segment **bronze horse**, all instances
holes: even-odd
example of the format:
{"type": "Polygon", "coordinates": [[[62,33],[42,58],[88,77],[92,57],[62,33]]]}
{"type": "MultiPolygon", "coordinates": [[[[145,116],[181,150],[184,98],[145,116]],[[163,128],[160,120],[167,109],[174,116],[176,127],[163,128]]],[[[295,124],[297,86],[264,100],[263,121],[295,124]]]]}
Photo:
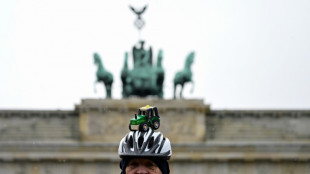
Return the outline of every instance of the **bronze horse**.
{"type": "Polygon", "coordinates": [[[191,66],[194,60],[195,53],[193,52],[191,52],[187,57],[185,62],[185,66],[183,70],[179,72],[177,72],[174,78],[174,99],[176,99],[176,89],[177,85],[181,85],[181,88],[179,97],[182,98],[182,94],[184,85],[185,83],[190,82],[193,84],[191,92],[193,91],[194,81],[193,83],[192,77],[191,66]]]}
{"type": "MultiPolygon", "coordinates": [[[[93,83],[96,84],[98,82],[103,82],[105,86],[106,90],[106,98],[111,98],[112,85],[113,81],[113,75],[109,72],[104,69],[100,56],[98,55],[100,54],[94,53],[94,62],[98,67],[96,74],[96,81],[93,83]]],[[[95,90],[96,92],[96,89],[95,90]]]]}

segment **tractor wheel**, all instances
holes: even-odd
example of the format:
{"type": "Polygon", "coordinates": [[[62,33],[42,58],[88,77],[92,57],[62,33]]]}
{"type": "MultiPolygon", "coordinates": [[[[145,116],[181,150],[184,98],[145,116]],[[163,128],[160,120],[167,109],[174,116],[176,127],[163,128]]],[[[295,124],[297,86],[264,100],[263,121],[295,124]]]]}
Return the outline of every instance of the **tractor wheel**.
{"type": "Polygon", "coordinates": [[[139,127],[140,132],[141,131],[145,131],[144,132],[148,131],[149,127],[147,123],[145,122],[146,123],[141,123],[139,127]]]}
{"type": "Polygon", "coordinates": [[[153,122],[153,126],[154,130],[157,130],[160,126],[160,122],[157,120],[153,122]]]}

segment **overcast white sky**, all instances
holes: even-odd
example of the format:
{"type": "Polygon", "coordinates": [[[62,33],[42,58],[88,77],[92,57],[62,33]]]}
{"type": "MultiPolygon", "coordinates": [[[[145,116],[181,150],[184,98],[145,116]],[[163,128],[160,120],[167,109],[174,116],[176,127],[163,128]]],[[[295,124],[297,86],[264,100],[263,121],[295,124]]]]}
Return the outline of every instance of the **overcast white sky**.
{"type": "MultiPolygon", "coordinates": [[[[164,92],[167,99],[172,99],[172,80],[175,73],[183,68],[186,55],[193,49],[196,53],[195,61],[192,67],[195,84],[194,93],[190,93],[191,85],[187,85],[184,90],[185,98],[193,98],[204,99],[205,103],[216,109],[310,109],[310,31],[310,0],[304,0],[148,0],[116,0],[110,1],[92,0],[0,0],[0,109],[73,109],[75,104],[79,104],[82,98],[103,98],[105,95],[102,84],[96,84],[97,94],[93,91],[94,86],[96,67],[93,63],[93,53],[97,52],[101,55],[104,65],[114,75],[113,98],[121,99],[121,85],[120,74],[123,64],[125,51],[131,51],[132,46],[138,41],[138,33],[133,24],[136,17],[128,7],[129,3],[137,8],[149,3],[148,8],[143,16],[146,22],[141,34],[147,45],[152,45],[155,57],[159,49],[163,49],[164,53],[163,66],[166,71],[166,75],[164,92]]],[[[132,57],[128,57],[131,65],[132,57]]]]}

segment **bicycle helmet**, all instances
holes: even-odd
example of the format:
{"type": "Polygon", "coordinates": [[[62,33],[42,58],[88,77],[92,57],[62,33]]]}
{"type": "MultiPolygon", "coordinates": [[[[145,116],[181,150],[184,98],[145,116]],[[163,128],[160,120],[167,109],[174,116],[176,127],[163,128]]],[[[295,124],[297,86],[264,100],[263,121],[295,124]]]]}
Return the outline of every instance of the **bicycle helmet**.
{"type": "Polygon", "coordinates": [[[118,151],[119,155],[121,158],[128,157],[151,157],[162,158],[168,160],[170,159],[172,152],[170,142],[168,138],[165,138],[161,132],[154,132],[154,130],[150,129],[146,132],[140,131],[130,131],[120,142],[119,148],[118,151]]]}

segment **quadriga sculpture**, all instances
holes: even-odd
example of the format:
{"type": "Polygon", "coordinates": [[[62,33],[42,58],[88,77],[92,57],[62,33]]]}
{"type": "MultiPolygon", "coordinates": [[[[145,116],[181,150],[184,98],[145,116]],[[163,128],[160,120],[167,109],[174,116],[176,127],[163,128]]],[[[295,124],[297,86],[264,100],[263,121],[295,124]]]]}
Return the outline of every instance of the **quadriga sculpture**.
{"type": "Polygon", "coordinates": [[[175,77],[174,78],[174,99],[176,99],[176,89],[177,85],[180,85],[181,87],[179,97],[182,98],[183,98],[182,94],[183,92],[184,84],[188,82],[191,82],[193,86],[191,92],[193,91],[194,83],[192,79],[192,75],[191,66],[194,60],[195,53],[193,52],[191,52],[187,57],[185,63],[184,69],[181,71],[176,73],[175,77]]]}
{"type": "Polygon", "coordinates": [[[99,54],[95,53],[94,54],[94,62],[98,67],[96,74],[96,79],[94,83],[94,88],[96,93],[96,91],[95,84],[99,82],[103,82],[105,86],[106,92],[106,98],[111,98],[112,87],[113,79],[113,75],[105,69],[103,65],[100,57],[99,54]]]}
{"type": "Polygon", "coordinates": [[[122,91],[123,98],[126,98],[132,96],[145,97],[151,95],[155,95],[162,99],[163,95],[163,88],[164,74],[164,70],[161,63],[163,58],[163,54],[162,50],[159,51],[157,61],[157,65],[153,67],[152,54],[152,50],[151,46],[148,51],[144,49],[144,41],[139,41],[140,47],[134,46],[132,50],[133,54],[133,68],[131,71],[128,67],[128,53],[125,53],[125,59],[124,66],[121,72],[121,78],[123,85],[123,93],[122,91]]]}

